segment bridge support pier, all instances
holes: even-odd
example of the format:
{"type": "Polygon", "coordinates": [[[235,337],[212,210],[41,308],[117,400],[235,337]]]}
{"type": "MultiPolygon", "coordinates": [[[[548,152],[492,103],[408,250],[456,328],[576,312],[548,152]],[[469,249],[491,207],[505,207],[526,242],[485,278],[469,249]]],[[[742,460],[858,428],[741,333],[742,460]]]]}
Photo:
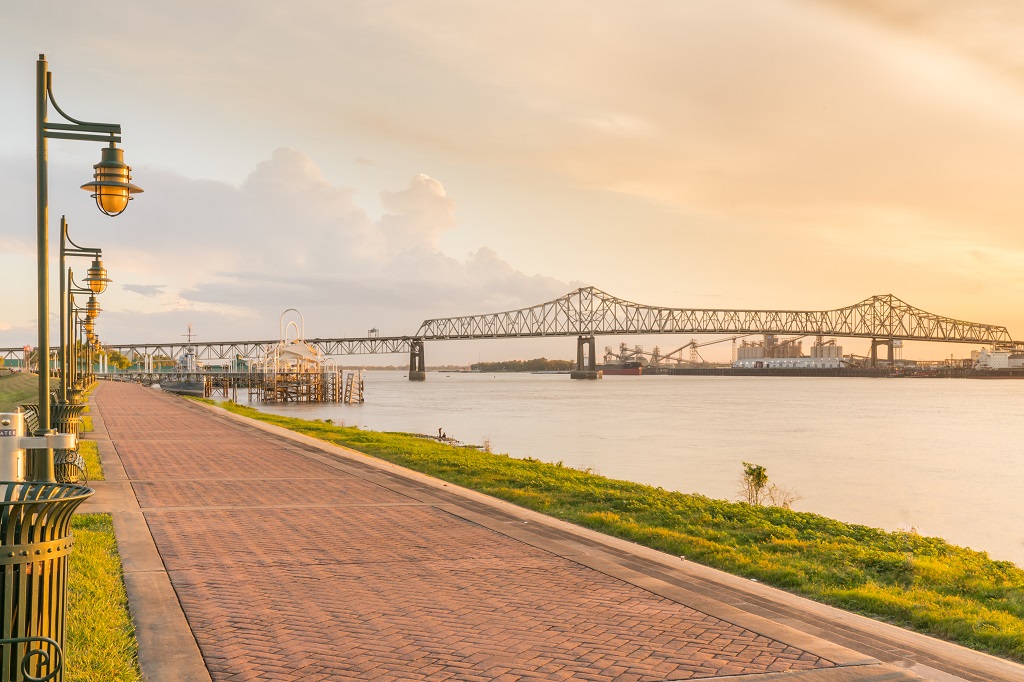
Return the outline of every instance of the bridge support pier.
{"type": "Polygon", "coordinates": [[[426,377],[424,343],[422,339],[412,339],[410,346],[410,362],[408,375],[409,381],[425,381],[426,377]]]}
{"type": "Polygon", "coordinates": [[[589,380],[600,379],[603,373],[596,369],[595,342],[595,337],[591,335],[587,337],[582,336],[578,337],[577,348],[577,356],[576,369],[570,372],[570,379],[585,379],[589,380]]]}
{"type": "Polygon", "coordinates": [[[873,338],[871,344],[871,349],[870,366],[874,368],[878,366],[878,355],[877,351],[879,346],[883,346],[887,348],[887,363],[891,366],[894,359],[894,339],[890,338],[886,339],[873,338]]]}

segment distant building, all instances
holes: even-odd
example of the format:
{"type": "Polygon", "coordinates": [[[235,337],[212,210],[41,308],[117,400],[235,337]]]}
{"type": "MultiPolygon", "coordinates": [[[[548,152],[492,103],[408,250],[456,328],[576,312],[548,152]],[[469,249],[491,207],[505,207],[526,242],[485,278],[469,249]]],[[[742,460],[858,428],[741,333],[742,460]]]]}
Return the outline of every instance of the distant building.
{"type": "Polygon", "coordinates": [[[745,342],[737,348],[737,358],[731,367],[749,369],[828,369],[844,367],[847,363],[843,359],[842,348],[833,341],[824,342],[820,337],[811,347],[809,357],[801,355],[801,342],[794,340],[779,341],[774,336],[766,335],[764,342],[745,342]]]}
{"type": "Polygon", "coordinates": [[[847,365],[841,357],[806,357],[784,358],[765,358],[750,358],[738,359],[732,364],[732,368],[751,369],[830,369],[843,367],[847,365]]]}
{"type": "Polygon", "coordinates": [[[972,351],[972,356],[975,360],[974,368],[980,370],[988,370],[1018,368],[1024,368],[1024,354],[1003,349],[997,349],[989,350],[984,348],[974,354],[972,351]]]}

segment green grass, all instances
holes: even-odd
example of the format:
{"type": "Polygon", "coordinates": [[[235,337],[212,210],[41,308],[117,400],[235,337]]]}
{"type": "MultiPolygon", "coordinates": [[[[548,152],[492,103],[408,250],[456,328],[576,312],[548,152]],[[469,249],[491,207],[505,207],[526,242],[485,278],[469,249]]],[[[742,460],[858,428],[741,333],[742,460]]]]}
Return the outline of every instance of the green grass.
{"type": "Polygon", "coordinates": [[[743,576],[852,611],[1024,662],[1024,570],[1009,562],[992,560],[984,553],[952,545],[940,539],[843,523],[815,514],[713,499],[609,478],[532,459],[521,460],[443,444],[406,434],[374,432],[267,414],[245,406],[221,403],[225,409],[352,449],[586,527],[743,576]]]}
{"type": "MultiPolygon", "coordinates": [[[[68,607],[66,659],[66,682],[138,682],[142,679],[138,663],[138,651],[124,586],[122,568],[116,545],[112,520],[110,514],[78,514],[71,520],[75,546],[70,558],[68,589],[68,607]]],[[[79,440],[79,450],[86,462],[88,477],[91,481],[105,480],[96,442],[87,440],[79,440]]],[[[83,424],[83,431],[92,431],[91,418],[88,424],[83,424]]]]}
{"type": "MultiPolygon", "coordinates": [[[[128,610],[120,559],[117,552],[111,516],[107,514],[79,514],[71,519],[75,545],[69,559],[68,604],[65,656],[65,681],[70,682],[141,682],[134,630],[128,610]]],[[[0,377],[0,411],[12,411],[19,403],[38,401],[38,376],[26,374],[14,374],[0,377]]],[[[95,442],[80,440],[80,452],[86,460],[90,480],[104,480],[103,472],[95,442]]],[[[83,418],[83,431],[92,431],[92,418],[83,418]]]]}
{"type": "Polygon", "coordinates": [[[79,439],[79,452],[84,458],[86,465],[86,476],[89,481],[104,481],[105,477],[97,446],[94,441],[79,439]]]}
{"type": "Polygon", "coordinates": [[[12,412],[20,404],[26,402],[36,403],[38,396],[38,383],[39,379],[36,374],[20,373],[0,376],[0,412],[12,412]]]}
{"type": "Polygon", "coordinates": [[[142,679],[138,664],[138,655],[133,626],[129,615],[120,559],[117,553],[111,516],[107,514],[79,514],[72,519],[72,529],[75,545],[69,561],[68,608],[65,679],[69,682],[134,682],[142,679]]]}

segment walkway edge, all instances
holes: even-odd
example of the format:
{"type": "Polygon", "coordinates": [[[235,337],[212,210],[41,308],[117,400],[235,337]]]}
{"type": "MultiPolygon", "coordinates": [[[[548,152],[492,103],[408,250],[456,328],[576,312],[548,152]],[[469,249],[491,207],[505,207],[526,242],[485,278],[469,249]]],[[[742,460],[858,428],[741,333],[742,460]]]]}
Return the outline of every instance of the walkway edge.
{"type": "Polygon", "coordinates": [[[116,450],[109,438],[102,420],[101,412],[95,402],[90,402],[94,431],[83,436],[96,441],[105,472],[113,472],[111,480],[92,483],[98,494],[79,507],[78,513],[112,513],[118,552],[121,558],[125,587],[136,636],[140,669],[145,682],[212,682],[193,632],[187,621],[150,531],[116,450]]]}

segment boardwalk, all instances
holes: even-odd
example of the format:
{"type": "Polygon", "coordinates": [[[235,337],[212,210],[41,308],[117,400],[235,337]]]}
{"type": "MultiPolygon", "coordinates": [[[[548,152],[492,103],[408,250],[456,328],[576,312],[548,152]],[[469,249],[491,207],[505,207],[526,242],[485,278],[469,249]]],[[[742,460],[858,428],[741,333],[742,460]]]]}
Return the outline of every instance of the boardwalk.
{"type": "Polygon", "coordinates": [[[95,484],[98,493],[83,511],[112,510],[140,643],[140,657],[147,680],[590,680],[631,682],[742,677],[749,682],[851,680],[1020,680],[1024,668],[817,605],[768,588],[554,521],[362,456],[135,385],[103,383],[93,397],[96,434],[110,480],[95,484]]]}

